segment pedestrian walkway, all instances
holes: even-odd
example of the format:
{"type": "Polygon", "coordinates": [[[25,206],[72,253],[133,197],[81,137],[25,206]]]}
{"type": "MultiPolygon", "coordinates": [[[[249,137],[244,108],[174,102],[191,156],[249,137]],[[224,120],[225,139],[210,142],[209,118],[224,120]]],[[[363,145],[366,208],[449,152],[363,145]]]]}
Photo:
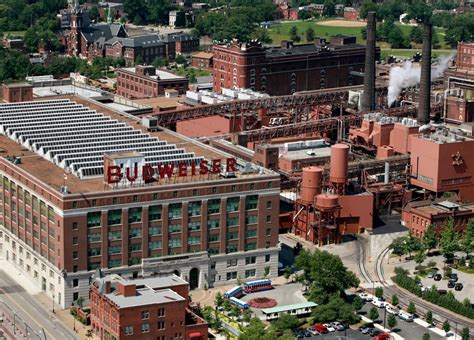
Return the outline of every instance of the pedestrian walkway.
{"type": "MultiPolygon", "coordinates": [[[[401,336],[396,333],[392,332],[388,329],[384,328],[382,325],[374,323],[375,328],[376,328],[383,331],[384,332],[388,333],[392,336],[394,340],[404,340],[405,338],[401,336]]],[[[363,320],[366,322],[373,322],[372,320],[364,316],[361,316],[362,320],[363,320]]]]}
{"type": "Polygon", "coordinates": [[[421,319],[417,318],[413,321],[416,323],[424,327],[428,330],[437,334],[440,336],[445,337],[448,339],[452,338],[454,339],[461,338],[459,334],[455,334],[454,332],[448,332],[449,336],[446,336],[446,332],[441,329],[438,328],[433,326],[429,327],[429,324],[425,321],[421,319]]]}

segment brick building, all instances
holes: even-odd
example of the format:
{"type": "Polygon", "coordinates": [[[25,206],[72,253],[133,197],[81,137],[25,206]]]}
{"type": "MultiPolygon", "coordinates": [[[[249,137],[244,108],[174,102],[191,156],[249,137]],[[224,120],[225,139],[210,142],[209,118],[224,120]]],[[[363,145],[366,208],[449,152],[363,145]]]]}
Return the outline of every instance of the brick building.
{"type": "Polygon", "coordinates": [[[23,83],[17,83],[15,84],[2,84],[2,90],[3,100],[7,102],[16,102],[29,101],[33,100],[33,87],[31,84],[23,83]]]}
{"type": "Polygon", "coordinates": [[[140,339],[162,339],[207,340],[208,326],[206,322],[192,311],[189,306],[188,283],[175,275],[151,278],[128,280],[124,279],[117,275],[110,275],[105,277],[95,279],[91,285],[90,292],[91,324],[95,334],[101,339],[125,339],[129,338],[140,339]]]}
{"type": "Polygon", "coordinates": [[[356,9],[352,7],[345,7],[344,10],[344,18],[347,20],[358,20],[359,18],[359,11],[356,9]]]}
{"type": "Polygon", "coordinates": [[[62,99],[4,104],[0,105],[0,128],[8,133],[0,135],[2,153],[0,159],[0,251],[3,257],[22,272],[25,281],[43,291],[65,309],[81,296],[87,302],[91,276],[98,267],[108,274],[120,274],[123,278],[161,276],[177,273],[190,284],[190,289],[216,286],[235,282],[238,277],[249,280],[261,277],[270,267],[270,277],[277,275],[278,259],[278,209],[280,176],[271,171],[239,163],[227,166],[225,172],[217,160],[227,163],[228,155],[168,130],[146,132],[144,127],[131,117],[123,115],[82,98],[74,96],[62,99]],[[111,167],[124,170],[123,181],[110,184],[106,175],[111,167]],[[151,177],[150,170],[142,171],[145,166],[152,166],[157,175],[151,177]],[[104,153],[110,161],[106,167],[104,153]],[[211,171],[204,161],[213,166],[211,171]]]}
{"type": "MultiPolygon", "coordinates": [[[[213,88],[215,92],[221,92],[222,88],[246,88],[267,93],[271,95],[285,95],[300,91],[355,85],[362,83],[362,78],[354,74],[364,71],[365,47],[355,43],[355,37],[333,37],[328,45],[323,40],[318,43],[295,45],[290,41],[283,41],[281,46],[266,48],[259,43],[241,43],[235,42],[224,45],[214,45],[213,50],[213,88]]],[[[377,49],[377,57],[381,51],[377,49]]]]}
{"type": "Polygon", "coordinates": [[[213,68],[213,64],[212,59],[213,61],[213,54],[211,53],[203,52],[199,52],[194,54],[191,56],[191,66],[198,68],[211,69],[213,68]]]}
{"type": "Polygon", "coordinates": [[[178,76],[172,73],[157,69],[153,66],[147,66],[139,65],[135,67],[122,68],[117,69],[117,94],[130,99],[140,99],[160,96],[165,95],[165,90],[170,89],[174,89],[180,94],[185,94],[188,88],[189,80],[184,77],[178,76]]]}

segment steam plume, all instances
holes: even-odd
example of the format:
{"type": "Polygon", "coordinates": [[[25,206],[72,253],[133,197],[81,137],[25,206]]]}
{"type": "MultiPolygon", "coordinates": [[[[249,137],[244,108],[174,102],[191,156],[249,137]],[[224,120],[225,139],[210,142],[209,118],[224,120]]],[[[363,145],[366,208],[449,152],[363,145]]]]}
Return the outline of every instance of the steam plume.
{"type": "MultiPolygon", "coordinates": [[[[391,68],[389,76],[389,83],[387,100],[390,107],[398,96],[403,88],[415,86],[420,83],[420,75],[421,69],[419,64],[415,66],[412,62],[406,61],[402,66],[398,66],[391,68]]],[[[450,60],[455,56],[452,54],[450,55],[437,58],[435,63],[431,69],[431,79],[432,81],[442,76],[443,72],[447,67],[450,60]]]]}

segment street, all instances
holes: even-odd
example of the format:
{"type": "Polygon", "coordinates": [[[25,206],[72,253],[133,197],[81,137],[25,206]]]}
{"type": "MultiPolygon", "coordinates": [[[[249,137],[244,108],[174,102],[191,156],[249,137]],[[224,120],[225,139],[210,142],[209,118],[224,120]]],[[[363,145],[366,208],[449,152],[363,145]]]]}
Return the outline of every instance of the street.
{"type": "Polygon", "coordinates": [[[4,313],[10,320],[15,321],[15,325],[26,335],[27,330],[30,335],[28,339],[79,339],[61,323],[47,307],[40,304],[36,301],[34,296],[30,295],[14,280],[4,271],[0,269],[0,313],[4,313]]]}

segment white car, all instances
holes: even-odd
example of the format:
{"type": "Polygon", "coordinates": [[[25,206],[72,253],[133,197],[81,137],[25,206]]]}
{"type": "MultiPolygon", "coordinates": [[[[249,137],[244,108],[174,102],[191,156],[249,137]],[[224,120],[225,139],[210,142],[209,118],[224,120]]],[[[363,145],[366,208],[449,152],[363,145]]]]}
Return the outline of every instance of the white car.
{"type": "Polygon", "coordinates": [[[367,302],[369,302],[373,300],[373,296],[370,294],[363,292],[361,293],[359,293],[358,296],[363,300],[367,302]]]}
{"type": "Polygon", "coordinates": [[[422,292],[429,291],[432,289],[432,286],[425,286],[427,287],[423,286],[421,289],[422,292]]]}
{"type": "Polygon", "coordinates": [[[399,316],[400,319],[405,321],[408,322],[413,322],[414,320],[414,316],[410,314],[403,311],[400,311],[399,316]]]}
{"type": "Polygon", "coordinates": [[[335,332],[336,330],[332,324],[328,323],[324,323],[323,326],[325,326],[329,333],[330,332],[335,332]]]}
{"type": "Polygon", "coordinates": [[[395,315],[399,315],[399,309],[392,305],[388,304],[386,304],[385,308],[387,312],[387,313],[395,315]]]}
{"type": "Polygon", "coordinates": [[[386,303],[383,300],[379,299],[373,299],[371,303],[375,306],[379,308],[384,308],[386,303]]]}

